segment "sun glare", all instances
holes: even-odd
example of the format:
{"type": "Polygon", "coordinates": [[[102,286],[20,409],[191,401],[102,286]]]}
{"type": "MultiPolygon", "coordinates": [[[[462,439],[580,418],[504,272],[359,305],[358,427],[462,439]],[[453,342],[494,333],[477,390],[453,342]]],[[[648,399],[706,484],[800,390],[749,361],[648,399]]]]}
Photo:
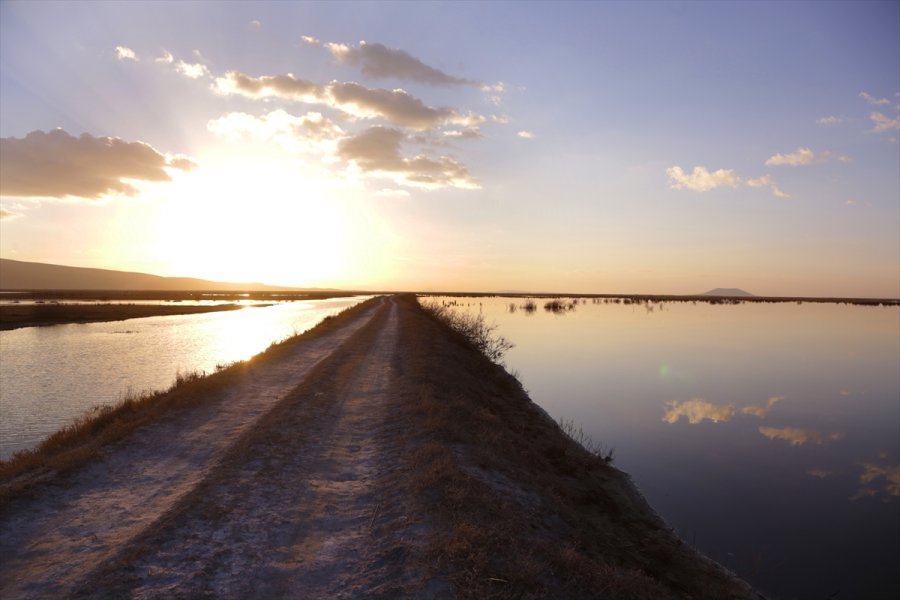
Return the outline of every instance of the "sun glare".
{"type": "Polygon", "coordinates": [[[170,265],[173,274],[184,274],[222,281],[250,281],[299,286],[332,283],[344,277],[349,244],[344,202],[338,191],[295,160],[243,155],[239,156],[216,156],[204,161],[192,172],[178,175],[156,224],[156,251],[170,265]]]}

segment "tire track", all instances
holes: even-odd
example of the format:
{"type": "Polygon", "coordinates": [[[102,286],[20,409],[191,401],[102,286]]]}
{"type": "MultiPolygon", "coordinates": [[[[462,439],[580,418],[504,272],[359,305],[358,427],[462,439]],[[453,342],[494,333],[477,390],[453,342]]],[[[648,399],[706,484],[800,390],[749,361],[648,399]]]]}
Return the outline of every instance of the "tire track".
{"type": "Polygon", "coordinates": [[[30,598],[67,595],[97,565],[115,555],[208,476],[230,447],[246,432],[318,366],[368,324],[387,303],[383,298],[378,307],[372,307],[339,329],[299,344],[284,354],[249,368],[236,384],[202,405],[179,412],[141,429],[105,451],[105,458],[82,469],[68,480],[65,487],[47,486],[34,498],[15,502],[4,509],[0,526],[0,598],[30,598]]]}

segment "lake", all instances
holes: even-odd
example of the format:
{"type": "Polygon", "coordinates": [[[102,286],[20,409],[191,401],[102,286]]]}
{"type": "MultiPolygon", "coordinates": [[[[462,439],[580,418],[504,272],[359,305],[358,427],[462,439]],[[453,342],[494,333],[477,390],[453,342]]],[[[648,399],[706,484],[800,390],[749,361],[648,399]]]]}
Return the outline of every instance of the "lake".
{"type": "Polygon", "coordinates": [[[16,451],[33,447],[43,439],[95,406],[113,404],[124,398],[126,394],[169,388],[178,373],[197,371],[213,372],[217,366],[248,358],[266,349],[270,344],[311,328],[323,319],[368,298],[354,297],[276,303],[271,306],[189,315],[142,318],[110,322],[32,327],[0,332],[0,458],[7,459],[16,451]]]}
{"type": "Polygon", "coordinates": [[[538,309],[530,314],[521,309],[526,298],[442,298],[434,300],[482,315],[516,345],[503,360],[517,374],[533,400],[557,419],[571,420],[598,444],[615,450],[614,465],[630,474],[649,502],[683,538],[773,598],[900,598],[900,334],[900,308],[810,303],[748,303],[719,305],[685,302],[628,304],[588,299],[556,315],[543,309],[545,299],[534,299],[538,309]]]}

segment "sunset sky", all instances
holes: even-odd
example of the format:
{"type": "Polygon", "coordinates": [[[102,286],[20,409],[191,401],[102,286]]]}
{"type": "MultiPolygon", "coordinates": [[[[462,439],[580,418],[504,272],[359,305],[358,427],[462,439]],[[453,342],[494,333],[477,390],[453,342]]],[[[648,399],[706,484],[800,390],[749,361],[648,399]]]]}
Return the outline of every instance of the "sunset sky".
{"type": "Polygon", "coordinates": [[[381,289],[695,294],[716,287],[739,287],[759,295],[900,297],[900,2],[422,3],[4,2],[0,2],[0,257],[12,259],[280,285],[381,289]]]}

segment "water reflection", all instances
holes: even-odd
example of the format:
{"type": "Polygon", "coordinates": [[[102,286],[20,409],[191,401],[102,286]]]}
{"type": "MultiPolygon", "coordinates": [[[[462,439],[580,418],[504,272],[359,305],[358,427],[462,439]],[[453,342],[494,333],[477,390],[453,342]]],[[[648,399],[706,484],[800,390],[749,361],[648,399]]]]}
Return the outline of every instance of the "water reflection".
{"type": "Polygon", "coordinates": [[[168,388],[178,375],[198,371],[212,372],[218,367],[249,358],[273,343],[310,328],[324,318],[365,299],[357,297],[279,303],[265,307],[252,307],[234,311],[133,319],[126,321],[32,327],[0,332],[0,389],[3,393],[0,414],[0,458],[8,458],[13,452],[35,446],[40,440],[95,406],[115,403],[131,393],[168,388]]]}
{"type": "Polygon", "coordinates": [[[807,430],[791,427],[784,427],[778,428],[761,426],[758,431],[767,438],[775,440],[783,440],[787,441],[792,445],[814,444],[819,445],[823,443],[840,440],[845,437],[845,433],[837,432],[828,434],[824,434],[817,431],[807,430]]]}
{"type": "Polygon", "coordinates": [[[683,417],[691,424],[698,424],[706,420],[717,423],[730,421],[735,415],[741,414],[750,415],[760,418],[765,418],[776,403],[784,400],[784,396],[773,396],[768,399],[765,406],[748,405],[738,410],[732,405],[715,405],[697,397],[684,402],[670,401],[665,404],[669,407],[665,412],[662,420],[667,423],[673,424],[678,422],[683,417]]]}
{"type": "Polygon", "coordinates": [[[510,369],[518,371],[532,398],[558,420],[571,420],[596,442],[616,448],[615,465],[629,473],[654,508],[687,539],[774,598],[827,597],[839,589],[845,598],[900,598],[896,564],[900,563],[900,475],[896,466],[900,463],[900,377],[900,308],[822,304],[682,303],[658,303],[608,298],[579,301],[577,309],[554,314],[528,298],[452,298],[458,309],[479,312],[516,346],[504,357],[510,369]]]}
{"type": "Polygon", "coordinates": [[[896,497],[900,496],[900,464],[890,465],[878,465],[870,463],[862,463],[863,472],[859,477],[859,483],[862,485],[867,485],[874,482],[882,484],[880,488],[866,488],[879,492],[896,497]]]}

